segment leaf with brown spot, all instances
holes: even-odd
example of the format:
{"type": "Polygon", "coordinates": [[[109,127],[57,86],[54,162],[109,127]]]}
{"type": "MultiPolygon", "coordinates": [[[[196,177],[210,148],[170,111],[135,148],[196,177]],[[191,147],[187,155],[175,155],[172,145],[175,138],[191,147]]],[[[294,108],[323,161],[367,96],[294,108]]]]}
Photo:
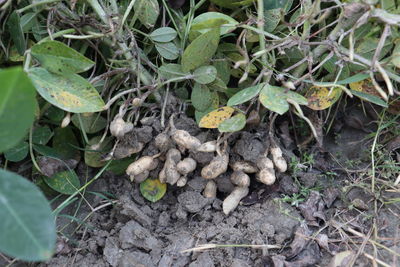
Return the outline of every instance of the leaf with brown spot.
{"type": "Polygon", "coordinates": [[[314,110],[323,110],[328,108],[332,106],[340,98],[342,91],[339,87],[336,87],[332,88],[332,90],[326,87],[319,87],[313,86],[307,91],[306,96],[308,100],[308,107],[314,110]]]}
{"type": "Polygon", "coordinates": [[[200,120],[199,127],[204,128],[218,128],[219,124],[223,122],[225,120],[231,117],[234,111],[233,107],[229,107],[225,106],[212,111],[206,115],[200,120]]]}

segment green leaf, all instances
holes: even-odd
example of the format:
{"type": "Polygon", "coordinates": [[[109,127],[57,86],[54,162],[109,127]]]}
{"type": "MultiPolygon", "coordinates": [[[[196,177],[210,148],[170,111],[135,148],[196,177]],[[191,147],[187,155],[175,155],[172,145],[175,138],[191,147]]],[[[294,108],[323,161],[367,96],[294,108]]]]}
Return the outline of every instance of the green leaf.
{"type": "Polygon", "coordinates": [[[264,25],[264,29],[267,33],[268,32],[272,33],[278,25],[281,19],[281,9],[279,8],[277,9],[273,9],[265,10],[264,13],[265,22],[264,25]]]}
{"type": "Polygon", "coordinates": [[[159,15],[160,10],[159,5],[157,0],[137,0],[134,4],[135,17],[136,16],[137,16],[139,20],[145,27],[150,28],[154,27],[155,24],[159,15]]]}
{"type": "Polygon", "coordinates": [[[54,136],[52,142],[52,146],[63,158],[70,159],[79,159],[80,154],[78,150],[75,148],[79,146],[79,144],[74,134],[74,133],[70,127],[63,128],[59,127],[54,130],[54,136]]]}
{"type": "Polygon", "coordinates": [[[370,75],[366,73],[358,73],[354,75],[345,79],[341,80],[336,82],[336,84],[340,84],[343,85],[361,81],[369,77],[370,77],[370,75]]]}
{"type": "Polygon", "coordinates": [[[162,183],[157,179],[148,178],[140,184],[140,191],[143,197],[148,200],[152,202],[156,202],[162,198],[165,194],[166,193],[167,185],[164,183],[162,183]]]}
{"type": "Polygon", "coordinates": [[[4,152],[4,155],[7,160],[13,162],[18,162],[24,159],[27,155],[29,150],[29,146],[27,142],[23,141],[25,142],[21,142],[12,148],[4,152]]]}
{"type": "Polygon", "coordinates": [[[175,39],[177,35],[177,33],[175,29],[168,27],[162,27],[155,30],[151,33],[150,32],[149,37],[155,42],[169,42],[175,39]]]}
{"type": "Polygon", "coordinates": [[[295,92],[289,90],[286,94],[287,95],[287,99],[290,99],[294,101],[300,105],[307,105],[308,103],[308,99],[299,94],[295,92]]]}
{"type": "Polygon", "coordinates": [[[33,12],[27,12],[29,13],[25,13],[20,19],[20,24],[24,33],[28,33],[30,31],[37,21],[37,17],[36,19],[37,13],[33,12]]]}
{"type": "Polygon", "coordinates": [[[0,169],[0,250],[7,255],[21,260],[30,261],[42,261],[50,259],[54,251],[56,238],[55,220],[48,202],[41,191],[30,182],[24,178],[14,173],[0,169]]]}
{"type": "Polygon", "coordinates": [[[393,50],[391,57],[391,61],[393,64],[394,65],[398,68],[400,68],[400,40],[398,40],[396,44],[394,49],[393,50]]]}
{"type": "Polygon", "coordinates": [[[246,123],[246,116],[242,113],[238,113],[240,114],[235,115],[232,117],[225,120],[221,123],[218,126],[218,130],[221,132],[236,132],[241,130],[245,127],[246,123]]]}
{"type": "Polygon", "coordinates": [[[26,47],[25,36],[24,36],[21,24],[20,18],[18,13],[14,10],[9,17],[7,23],[8,29],[12,40],[19,54],[22,55],[24,54],[26,47]]]}
{"type": "Polygon", "coordinates": [[[194,40],[185,50],[183,54],[182,61],[182,71],[189,71],[194,69],[206,63],[210,60],[217,50],[220,38],[219,34],[220,30],[217,28],[209,31],[201,35],[194,40]]]}
{"type": "Polygon", "coordinates": [[[214,3],[222,7],[233,8],[245,5],[248,5],[255,1],[256,0],[210,0],[210,2],[214,3]]]}
{"type": "Polygon", "coordinates": [[[284,88],[268,85],[267,83],[260,92],[259,97],[259,99],[262,105],[268,109],[281,115],[288,111],[289,109],[289,105],[286,99],[287,99],[287,95],[283,93],[284,88]]]}
{"type": "Polygon", "coordinates": [[[127,168],[131,163],[135,161],[135,158],[133,157],[129,157],[131,158],[125,158],[117,160],[113,160],[107,167],[106,170],[109,171],[110,171],[116,175],[124,175],[127,168]]]}
{"type": "Polygon", "coordinates": [[[43,145],[47,144],[53,135],[53,134],[50,128],[46,125],[47,126],[40,127],[36,127],[33,132],[32,135],[32,141],[34,144],[38,144],[43,145]]]}
{"type": "Polygon", "coordinates": [[[75,193],[80,187],[80,181],[74,170],[66,170],[68,171],[63,171],[55,174],[51,177],[44,177],[44,180],[49,187],[58,192],[63,194],[70,195],[75,193]]]}
{"type": "Polygon", "coordinates": [[[220,30],[220,35],[223,35],[232,31],[235,30],[236,26],[223,26],[223,24],[231,24],[236,25],[240,23],[229,16],[219,12],[207,12],[201,14],[194,18],[191,24],[191,30],[202,34],[207,32],[214,28],[218,27],[220,30]]]}
{"type": "Polygon", "coordinates": [[[68,73],[78,73],[86,71],[90,69],[94,65],[93,61],[87,58],[75,50],[69,47],[63,43],[58,41],[45,41],[39,43],[35,45],[31,48],[31,52],[32,56],[36,58],[40,62],[41,66],[52,72],[61,74],[68,73]]]}
{"type": "Polygon", "coordinates": [[[164,58],[169,60],[173,60],[177,59],[179,55],[179,51],[175,44],[172,42],[168,42],[166,43],[155,43],[156,50],[157,50],[160,55],[164,58]]]}
{"type": "Polygon", "coordinates": [[[103,160],[103,155],[104,155],[110,151],[112,147],[112,138],[108,137],[99,145],[99,141],[101,140],[102,136],[97,136],[89,140],[89,144],[87,145],[85,149],[84,158],[86,165],[97,168],[100,167],[104,166],[107,162],[103,160]]]}
{"type": "Polygon", "coordinates": [[[216,77],[216,79],[212,82],[206,85],[208,86],[210,90],[212,90],[220,92],[226,93],[227,89],[227,87],[223,80],[218,77],[216,77]]]}
{"type": "Polygon", "coordinates": [[[43,145],[40,145],[34,144],[33,147],[34,150],[38,153],[44,156],[60,159],[61,159],[65,160],[69,158],[64,158],[58,151],[51,147],[43,145]]]}
{"type": "Polygon", "coordinates": [[[221,60],[217,60],[213,62],[213,66],[217,69],[217,76],[225,83],[223,84],[228,84],[230,80],[230,68],[228,60],[227,60],[223,58],[221,60]]]}
{"type": "Polygon", "coordinates": [[[87,80],[76,74],[66,74],[62,76],[57,74],[50,73],[45,68],[33,68],[29,70],[28,74],[40,95],[46,100],[52,104],[66,111],[76,113],[93,112],[102,111],[105,104],[97,91],[87,80]]]}
{"type": "Polygon", "coordinates": [[[107,124],[107,120],[98,114],[84,113],[86,114],[74,114],[71,118],[71,120],[75,127],[86,132],[87,133],[91,134],[96,133],[100,131],[105,128],[107,124]],[[79,117],[81,118],[82,125],[80,124],[79,117]]]}
{"type": "Polygon", "coordinates": [[[52,105],[45,111],[44,115],[49,119],[54,122],[59,123],[62,121],[65,116],[65,111],[56,107],[52,105]]]}
{"type": "Polygon", "coordinates": [[[193,72],[193,79],[198,83],[203,84],[207,84],[212,82],[216,79],[217,75],[217,69],[213,66],[202,66],[198,68],[193,72]]]}
{"type": "Polygon", "coordinates": [[[362,92],[354,90],[350,90],[352,94],[356,96],[365,101],[367,101],[380,106],[387,108],[388,106],[388,104],[380,98],[376,96],[362,92]]]}
{"type": "Polygon", "coordinates": [[[9,149],[20,142],[25,136],[34,119],[35,110],[37,105],[35,97],[35,89],[29,79],[23,71],[22,68],[16,67],[18,68],[11,68],[0,71],[0,142],[0,153],[9,149]]]}
{"type": "Polygon", "coordinates": [[[285,7],[289,1],[290,0],[264,0],[264,10],[268,10],[280,8],[285,8],[285,7]]]}
{"type": "Polygon", "coordinates": [[[212,94],[207,86],[199,84],[200,83],[195,83],[195,84],[192,90],[191,98],[192,104],[196,110],[200,111],[204,111],[211,106],[212,94]]]}
{"type": "Polygon", "coordinates": [[[171,79],[181,78],[184,80],[188,78],[190,74],[189,72],[185,72],[182,70],[182,66],[178,64],[174,64],[170,63],[172,64],[166,64],[161,66],[158,70],[161,77],[168,80],[171,79]]]}
{"type": "Polygon", "coordinates": [[[232,106],[241,104],[246,102],[257,96],[262,88],[263,88],[264,84],[260,84],[258,85],[246,88],[240,91],[233,96],[228,100],[227,106],[232,106]]]}

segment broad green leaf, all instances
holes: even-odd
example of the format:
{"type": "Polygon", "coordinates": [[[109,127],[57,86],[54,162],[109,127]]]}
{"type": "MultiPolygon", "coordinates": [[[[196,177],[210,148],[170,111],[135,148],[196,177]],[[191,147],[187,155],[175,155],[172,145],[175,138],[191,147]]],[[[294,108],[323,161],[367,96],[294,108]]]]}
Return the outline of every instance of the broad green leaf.
{"type": "Polygon", "coordinates": [[[237,113],[239,114],[235,115],[232,117],[225,120],[221,123],[218,126],[218,130],[221,132],[234,132],[242,130],[245,127],[246,123],[246,116],[242,113],[237,113]]]}
{"type": "Polygon", "coordinates": [[[358,73],[354,75],[345,79],[341,80],[336,82],[336,84],[347,85],[345,84],[350,84],[352,83],[361,81],[369,77],[369,74],[365,73],[358,73]]]}
{"type": "Polygon", "coordinates": [[[195,31],[200,33],[202,34],[208,31],[213,28],[218,27],[220,28],[220,35],[223,35],[234,30],[235,30],[236,26],[224,26],[224,24],[231,24],[235,25],[239,24],[239,22],[229,16],[219,12],[207,12],[201,14],[194,18],[191,24],[191,31],[195,31]]]}
{"type": "Polygon", "coordinates": [[[117,160],[113,160],[107,167],[106,170],[109,171],[110,171],[116,175],[124,175],[127,168],[131,163],[135,161],[135,158],[133,157],[128,157],[130,158],[125,158],[117,160]]]}
{"type": "Polygon", "coordinates": [[[35,45],[31,48],[31,52],[32,56],[36,58],[40,62],[41,66],[52,72],[61,74],[68,73],[78,73],[86,71],[90,69],[94,65],[93,61],[87,58],[75,50],[69,47],[63,43],[58,41],[45,41],[39,43],[35,45]]]}
{"type": "Polygon", "coordinates": [[[219,28],[213,29],[201,35],[194,40],[185,50],[183,54],[182,61],[182,71],[189,71],[194,69],[206,63],[210,60],[217,50],[220,38],[219,33],[219,28]]]}
{"type": "Polygon", "coordinates": [[[189,98],[189,93],[187,89],[188,88],[183,87],[179,87],[174,90],[176,96],[181,99],[184,100],[188,100],[189,98]]]}
{"type": "Polygon", "coordinates": [[[0,169],[0,251],[11,257],[26,261],[42,261],[50,259],[55,250],[56,233],[55,220],[48,202],[41,191],[33,184],[26,179],[14,173],[0,169]]]}
{"type": "Polygon", "coordinates": [[[217,76],[226,84],[228,84],[230,80],[230,68],[228,60],[224,59],[226,58],[220,58],[222,59],[218,59],[213,62],[213,66],[217,69],[217,76]]]}
{"type": "Polygon", "coordinates": [[[380,106],[387,108],[388,106],[388,105],[385,101],[378,97],[374,95],[369,94],[362,92],[354,90],[350,90],[352,94],[356,96],[365,101],[367,101],[380,106]]]}
{"type": "Polygon", "coordinates": [[[44,177],[44,179],[47,185],[54,190],[60,193],[68,195],[74,194],[80,187],[80,181],[74,170],[66,170],[68,171],[63,171],[55,174],[51,177],[44,177]]]}
{"type": "Polygon", "coordinates": [[[285,8],[289,0],[264,0],[264,10],[268,10],[280,8],[285,8]]]}
{"type": "Polygon", "coordinates": [[[167,185],[165,183],[161,183],[159,179],[155,179],[149,178],[144,181],[140,183],[140,191],[143,197],[148,200],[152,202],[156,202],[162,198],[165,194],[167,189],[167,185]]]}
{"type": "Polygon", "coordinates": [[[214,3],[222,7],[231,8],[240,7],[238,6],[248,5],[255,1],[256,0],[210,0],[210,2],[214,3]]]}
{"type": "Polygon", "coordinates": [[[286,99],[287,99],[287,95],[283,93],[284,88],[269,85],[265,85],[262,90],[261,90],[259,95],[259,99],[262,105],[268,109],[281,115],[288,111],[289,109],[289,105],[286,99]]]}
{"type": "Polygon", "coordinates": [[[227,104],[227,106],[232,106],[241,104],[246,102],[257,96],[262,88],[264,84],[260,84],[255,86],[249,87],[240,91],[230,98],[227,104]]]}
{"type": "Polygon", "coordinates": [[[306,94],[306,96],[308,100],[308,107],[314,110],[323,110],[328,108],[338,101],[342,93],[342,90],[338,87],[329,88],[325,87],[318,87],[314,86],[310,88],[309,88],[306,94]]]}
{"type": "Polygon", "coordinates": [[[12,148],[4,152],[4,155],[7,160],[13,162],[18,162],[24,159],[27,155],[29,150],[29,146],[27,142],[23,141],[24,142],[21,142],[12,148]]]}
{"type": "Polygon", "coordinates": [[[400,68],[400,40],[398,40],[394,49],[393,50],[391,57],[391,62],[398,68],[400,68]]]}
{"type": "Polygon", "coordinates": [[[212,82],[206,85],[210,88],[210,90],[226,93],[227,89],[227,87],[223,80],[218,77],[216,77],[216,79],[212,82]]]}
{"type": "Polygon", "coordinates": [[[157,50],[160,55],[164,58],[169,60],[173,60],[177,59],[179,55],[179,51],[175,44],[172,42],[167,42],[165,43],[155,43],[156,50],[157,50]]]}
{"type": "Polygon", "coordinates": [[[35,110],[37,106],[35,95],[36,95],[35,89],[29,79],[23,71],[22,68],[15,67],[0,71],[0,142],[0,153],[9,149],[20,142],[25,136],[34,119],[35,110]]]}
{"type": "MultiPolygon", "coordinates": [[[[308,100],[306,98],[299,94],[295,92],[289,90],[286,94],[287,95],[287,99],[290,99],[294,101],[300,105],[306,105],[308,104],[308,100]]],[[[284,90],[286,90],[285,88],[284,90]]]]}
{"type": "Polygon", "coordinates": [[[63,158],[70,159],[79,159],[80,155],[80,154],[76,147],[80,146],[79,145],[79,144],[74,134],[74,133],[70,127],[63,128],[59,127],[54,130],[54,136],[52,142],[52,146],[58,153],[62,155],[63,158]]]}
{"type": "Polygon", "coordinates": [[[106,165],[107,162],[103,160],[103,155],[104,155],[110,151],[112,147],[112,138],[108,137],[100,144],[99,143],[100,139],[101,141],[102,136],[97,136],[89,140],[89,144],[87,145],[85,149],[84,158],[86,165],[97,168],[106,165]]]}
{"type": "Polygon", "coordinates": [[[217,75],[217,69],[213,66],[202,66],[198,68],[193,72],[193,78],[197,83],[204,84],[208,84],[212,82],[216,79],[217,75]]]}
{"type": "Polygon", "coordinates": [[[175,29],[168,27],[162,27],[155,30],[151,33],[150,32],[149,37],[155,42],[169,42],[175,39],[177,35],[177,33],[175,29]]]}
{"type": "Polygon", "coordinates": [[[37,13],[33,12],[27,12],[29,13],[25,13],[22,17],[21,15],[20,22],[20,24],[24,33],[26,33],[30,32],[32,27],[34,26],[35,22],[37,22],[36,15],[37,17],[37,13]]]}
{"type": "Polygon", "coordinates": [[[169,80],[170,79],[182,78],[183,80],[187,79],[190,75],[190,73],[189,72],[185,72],[182,70],[182,66],[178,64],[176,64],[170,63],[172,64],[167,64],[163,65],[158,69],[159,73],[159,75],[165,79],[169,80]]]}
{"type": "MultiPolygon", "coordinates": [[[[355,49],[355,53],[356,53],[361,56],[368,59],[372,59],[373,55],[374,55],[379,42],[379,38],[365,38],[355,49]]],[[[390,38],[388,38],[383,46],[380,54],[379,55],[378,60],[380,60],[390,51],[393,46],[393,45],[390,38]]]]}
{"type": "Polygon", "coordinates": [[[155,24],[159,15],[160,10],[159,5],[157,0],[136,0],[134,4],[134,8],[135,14],[143,25],[148,28],[152,28],[155,24]]]}
{"type": "Polygon", "coordinates": [[[99,115],[100,114],[88,113],[84,113],[82,114],[74,114],[71,118],[71,120],[75,127],[86,132],[87,133],[92,134],[100,131],[105,128],[107,124],[107,120],[99,115]],[[82,124],[82,126],[80,122],[80,121],[81,120],[82,124]]]}
{"type": "Polygon", "coordinates": [[[193,88],[192,91],[191,98],[192,104],[196,110],[200,111],[204,111],[209,107],[211,106],[212,95],[208,87],[204,85],[198,84],[200,83],[195,83],[193,88]]]}
{"type": "Polygon", "coordinates": [[[212,111],[202,117],[199,123],[199,127],[204,128],[218,128],[218,127],[222,122],[231,117],[234,111],[235,110],[231,107],[225,106],[212,111]]]}
{"type": "Polygon", "coordinates": [[[264,22],[264,29],[267,33],[268,32],[272,33],[278,25],[281,19],[281,9],[279,8],[275,9],[271,9],[267,10],[264,11],[265,24],[264,22]]]}
{"type": "Polygon", "coordinates": [[[9,17],[7,23],[8,29],[12,40],[19,54],[22,55],[24,54],[26,47],[25,36],[24,36],[21,24],[20,18],[18,13],[14,10],[9,17]]]}
{"type": "Polygon", "coordinates": [[[34,150],[38,153],[44,156],[60,159],[65,160],[69,158],[64,158],[58,151],[51,147],[43,145],[40,145],[34,144],[33,147],[34,150]]]}
{"type": "Polygon", "coordinates": [[[50,128],[46,125],[42,127],[38,127],[34,128],[34,130],[32,134],[32,142],[35,144],[46,145],[53,135],[53,133],[50,128]]]}
{"type": "Polygon", "coordinates": [[[57,74],[50,73],[45,68],[33,68],[29,70],[28,74],[40,95],[46,100],[52,104],[66,111],[77,113],[92,112],[102,111],[105,104],[97,91],[87,80],[76,74],[66,74],[62,76],[57,74]]]}
{"type": "Polygon", "coordinates": [[[54,122],[59,123],[62,121],[65,116],[65,111],[56,107],[52,105],[45,111],[44,115],[49,119],[54,122]]]}

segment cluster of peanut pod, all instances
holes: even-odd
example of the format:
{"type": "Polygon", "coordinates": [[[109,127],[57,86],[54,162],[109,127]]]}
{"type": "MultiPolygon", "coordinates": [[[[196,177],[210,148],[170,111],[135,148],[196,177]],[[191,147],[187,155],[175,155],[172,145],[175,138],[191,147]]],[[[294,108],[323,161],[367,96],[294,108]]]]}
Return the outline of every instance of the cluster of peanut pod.
{"type": "Polygon", "coordinates": [[[142,156],[128,166],[126,172],[132,182],[139,183],[148,178],[151,171],[160,168],[158,175],[159,181],[180,187],[185,186],[188,181],[188,175],[196,171],[198,165],[195,159],[189,156],[185,157],[182,155],[190,155],[186,152],[203,152],[214,153],[213,159],[206,165],[202,167],[200,174],[207,182],[202,195],[208,198],[216,198],[217,186],[215,179],[227,172],[230,167],[231,171],[230,179],[235,188],[223,201],[223,213],[228,214],[236,208],[241,200],[249,193],[250,180],[250,176],[254,176],[258,181],[267,185],[272,185],[276,180],[276,176],[275,172],[285,172],[287,169],[287,163],[283,156],[280,148],[276,145],[272,146],[262,155],[258,159],[256,164],[246,161],[230,161],[226,140],[222,145],[216,140],[203,143],[194,136],[190,135],[188,131],[176,129],[172,122],[165,132],[158,134],[154,140],[155,147],[161,152],[152,156],[142,156]]]}

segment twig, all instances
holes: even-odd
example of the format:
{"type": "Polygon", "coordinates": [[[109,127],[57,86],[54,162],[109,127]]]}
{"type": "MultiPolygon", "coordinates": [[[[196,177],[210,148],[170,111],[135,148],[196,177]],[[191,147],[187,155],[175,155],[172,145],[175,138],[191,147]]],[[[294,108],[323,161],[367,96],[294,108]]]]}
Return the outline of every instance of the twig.
{"type": "Polygon", "coordinates": [[[108,101],[106,105],[103,108],[103,110],[106,110],[110,108],[112,104],[116,101],[121,97],[127,94],[128,94],[144,89],[153,89],[157,87],[154,85],[147,85],[138,88],[134,88],[126,90],[116,95],[108,101]]]}

